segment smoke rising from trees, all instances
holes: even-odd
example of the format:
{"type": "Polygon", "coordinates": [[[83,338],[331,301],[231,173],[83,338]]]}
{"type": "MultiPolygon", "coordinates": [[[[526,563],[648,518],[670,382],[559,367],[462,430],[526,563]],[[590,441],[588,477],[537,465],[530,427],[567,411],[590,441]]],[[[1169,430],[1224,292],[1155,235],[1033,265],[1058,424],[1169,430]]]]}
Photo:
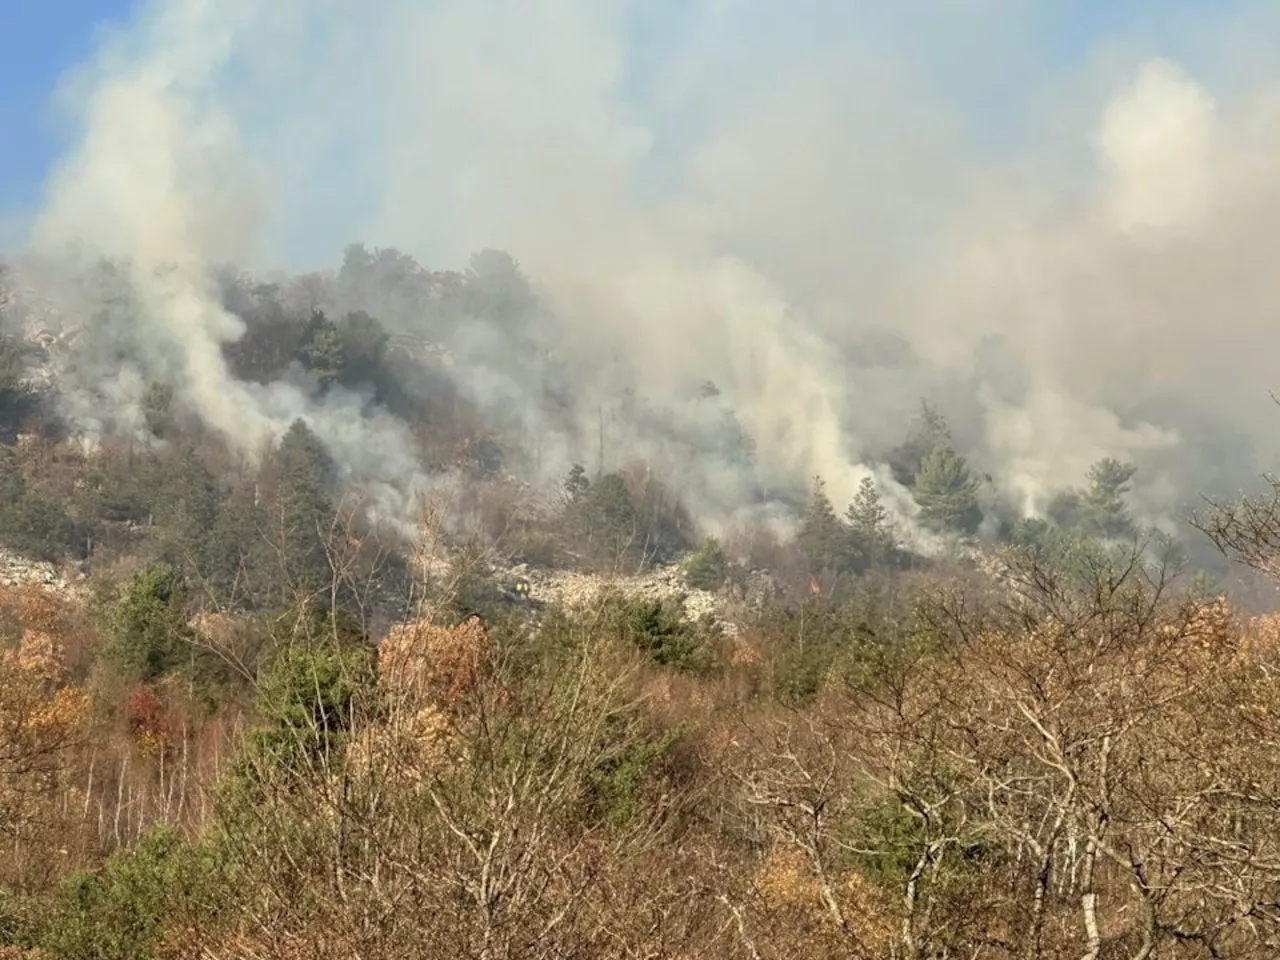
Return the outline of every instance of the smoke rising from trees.
{"type": "Polygon", "coordinates": [[[86,331],[64,387],[70,414],[85,428],[136,421],[146,383],[164,379],[204,421],[251,453],[301,417],[321,436],[339,465],[396,513],[428,479],[401,422],[360,392],[287,378],[261,386],[232,377],[223,350],[245,327],[226,307],[217,271],[229,263],[256,273],[328,268],[317,288],[327,310],[366,309],[394,333],[448,342],[459,389],[491,417],[538,439],[537,469],[548,478],[597,456],[654,463],[711,527],[821,476],[841,508],[873,476],[900,521],[919,509],[886,464],[923,395],[946,410],[960,447],[1026,515],[1043,514],[1055,489],[1082,483],[1101,458],[1137,463],[1132,493],[1147,520],[1170,517],[1201,491],[1244,483],[1264,464],[1276,411],[1270,406],[1272,312],[1280,287],[1267,242],[1280,198],[1273,156],[1280,136],[1276,75],[1257,46],[1276,15],[1261,5],[1225,5],[1210,19],[1172,18],[1159,34],[1120,37],[1062,72],[1038,65],[1037,44],[1057,27],[1042,5],[1005,2],[927,3],[904,22],[874,5],[805,1],[785,15],[761,0],[655,5],[618,0],[320,3],[297,0],[174,1],[143,6],[66,85],[62,97],[78,136],[54,174],[20,260],[27,282],[50,295],[86,331]],[[351,239],[401,249],[432,269],[465,265],[512,302],[465,312],[445,330],[410,287],[355,291],[335,265],[351,239]],[[688,457],[731,423],[751,440],[751,472],[726,451],[688,457]],[[996,109],[974,107],[988,93],[1015,84],[996,109]]]}

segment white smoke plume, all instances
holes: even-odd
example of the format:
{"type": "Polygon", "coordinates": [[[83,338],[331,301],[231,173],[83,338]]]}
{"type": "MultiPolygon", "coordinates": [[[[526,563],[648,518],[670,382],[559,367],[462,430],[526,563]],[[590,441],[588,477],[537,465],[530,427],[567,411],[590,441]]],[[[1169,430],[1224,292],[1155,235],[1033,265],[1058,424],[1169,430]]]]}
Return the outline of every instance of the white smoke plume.
{"type": "MultiPolygon", "coordinates": [[[[761,483],[794,490],[820,474],[839,507],[872,475],[900,517],[913,507],[880,462],[923,395],[937,399],[975,459],[1031,515],[1103,455],[1138,461],[1141,504],[1151,518],[1165,516],[1206,485],[1240,483],[1274,426],[1270,356],[1280,284],[1268,243],[1280,206],[1280,83],[1262,39],[1275,18],[1265,5],[1225,3],[1214,19],[1170,18],[1149,36],[1120,35],[1065,70],[1037,68],[1060,6],[1001,0],[935,0],[894,15],[882,4],[805,0],[786,9],[762,0],[643,3],[638,0],[167,0],[142,7],[64,89],[80,137],[49,181],[47,201],[31,227],[24,260],[112,343],[126,345],[131,367],[82,371],[95,385],[94,415],[124,415],[144,376],[168,375],[203,419],[248,451],[303,416],[356,478],[403,502],[422,478],[400,424],[340,391],[320,402],[288,383],[255,388],[230,378],[220,348],[240,334],[240,322],[217,305],[214,266],[309,269],[334,260],[349,240],[396,246],[432,266],[457,266],[482,247],[510,250],[533,282],[545,309],[536,334],[555,341],[575,390],[571,425],[551,425],[533,396],[537,378],[500,332],[477,326],[458,335],[471,395],[549,438],[550,462],[570,463],[624,386],[640,387],[673,429],[693,429],[708,408],[687,402],[710,379],[755,443],[761,483]],[[101,254],[119,258],[129,296],[110,309],[68,280],[101,254]],[[1245,441],[1234,466],[1212,451],[1228,429],[1245,441]],[[1161,52],[1161,43],[1186,55],[1203,77],[1161,52]],[[999,91],[1003,113],[977,107],[999,91]]],[[[711,456],[683,467],[699,514],[723,522],[745,499],[740,476],[711,456]]],[[[661,434],[626,416],[612,434],[625,453],[662,461],[661,434]]],[[[382,320],[413,333],[413,313],[382,320]]]]}

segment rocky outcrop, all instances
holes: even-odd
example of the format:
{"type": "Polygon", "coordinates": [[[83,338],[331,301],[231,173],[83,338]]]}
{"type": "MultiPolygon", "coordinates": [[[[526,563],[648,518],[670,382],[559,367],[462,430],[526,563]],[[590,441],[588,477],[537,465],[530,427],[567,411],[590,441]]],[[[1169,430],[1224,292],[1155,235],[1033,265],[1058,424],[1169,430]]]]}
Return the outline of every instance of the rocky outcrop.
{"type": "Polygon", "coordinates": [[[737,633],[736,626],[726,617],[725,604],[730,597],[694,588],[688,585],[679,566],[672,564],[653,568],[634,575],[602,575],[570,570],[549,569],[520,565],[499,570],[499,578],[512,583],[523,580],[528,583],[528,597],[535,602],[581,609],[596,601],[603,593],[611,591],[634,597],[679,603],[687,620],[699,620],[709,615],[728,634],[737,633]]]}
{"type": "Polygon", "coordinates": [[[4,548],[0,548],[0,586],[12,587],[19,586],[39,586],[56,593],[70,596],[82,592],[85,588],[85,579],[83,575],[63,572],[50,563],[28,559],[4,548]]]}
{"type": "Polygon", "coordinates": [[[734,588],[734,597],[738,600],[750,611],[757,614],[763,611],[765,607],[775,602],[780,594],[779,586],[771,574],[766,570],[752,570],[745,578],[741,585],[734,588]]]}

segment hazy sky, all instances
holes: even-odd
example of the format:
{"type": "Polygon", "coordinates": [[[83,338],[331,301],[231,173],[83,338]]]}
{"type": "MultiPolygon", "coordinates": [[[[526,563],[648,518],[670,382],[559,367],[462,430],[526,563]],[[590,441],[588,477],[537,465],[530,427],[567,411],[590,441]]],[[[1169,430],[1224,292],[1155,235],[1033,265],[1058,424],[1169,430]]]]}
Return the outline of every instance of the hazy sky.
{"type": "MultiPolygon", "coordinates": [[[[639,100],[660,98],[664,80],[686,50],[716,57],[729,74],[744,74],[782,49],[844,44],[852,37],[864,37],[868,49],[891,49],[894,57],[909,60],[923,82],[941,92],[987,146],[997,151],[1032,134],[1042,94],[1061,80],[1111,50],[1125,50],[1130,57],[1166,56],[1203,77],[1203,71],[1244,73],[1263,64],[1274,45],[1255,35],[1252,56],[1241,49],[1249,38],[1235,38],[1236,62],[1223,64],[1218,41],[1234,20],[1254,21],[1267,4],[1242,0],[910,0],[898,4],[872,0],[690,3],[686,0],[647,0],[626,12],[627,91],[639,100]]],[[[140,10],[175,5],[169,0],[148,4],[125,0],[4,0],[0,10],[0,243],[11,244],[40,202],[43,180],[74,132],[54,105],[56,87],[64,72],[89,58],[106,27],[127,26],[140,10]]],[[[336,17],[359,10],[361,0],[340,0],[336,17]]],[[[683,127],[674,120],[665,134],[677,142],[683,127]]],[[[683,128],[690,138],[698,135],[696,117],[683,128]]]]}

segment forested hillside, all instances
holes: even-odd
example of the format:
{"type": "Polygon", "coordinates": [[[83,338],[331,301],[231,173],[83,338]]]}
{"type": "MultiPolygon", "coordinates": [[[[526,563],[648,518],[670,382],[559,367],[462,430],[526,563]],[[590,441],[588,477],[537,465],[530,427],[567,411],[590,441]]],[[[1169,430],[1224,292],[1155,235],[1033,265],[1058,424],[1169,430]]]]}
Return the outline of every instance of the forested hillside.
{"type": "Polygon", "coordinates": [[[1275,409],[1280,201],[1280,5],[1259,0],[1063,3],[998,0],[366,0],[0,0],[0,960],[1276,960],[1280,953],[1280,412],[1275,409]]]}
{"type": "Polygon", "coordinates": [[[73,958],[232,957],[1272,957],[1280,947],[1277,629],[1257,580],[1227,574],[1232,559],[1263,576],[1276,572],[1274,499],[1228,502],[1171,535],[1144,524],[1128,500],[1136,466],[1106,458],[1028,517],[951,433],[946,410],[926,400],[847,503],[831,501],[823,476],[789,489],[758,472],[754,440],[711,382],[673,411],[625,389],[584,422],[582,385],[557,378],[574,346],[542,337],[539,300],[511,257],[487,252],[462,273],[428,271],[401,253],[355,247],[336,271],[267,283],[223,274],[221,304],[245,326],[222,350],[229,374],[245,386],[290,385],[312,404],[268,445],[247,452],[185,402],[182,382],[102,379],[120,345],[109,316],[74,325],[24,290],[8,291],[0,379],[0,547],[36,572],[0,589],[0,826],[0,956],[73,958]],[[391,421],[403,429],[422,475],[410,501],[390,496],[356,458],[377,454],[358,431],[391,421]],[[333,433],[334,411],[357,411],[347,434],[333,433]],[[306,420],[327,416],[328,442],[306,420]]]}

